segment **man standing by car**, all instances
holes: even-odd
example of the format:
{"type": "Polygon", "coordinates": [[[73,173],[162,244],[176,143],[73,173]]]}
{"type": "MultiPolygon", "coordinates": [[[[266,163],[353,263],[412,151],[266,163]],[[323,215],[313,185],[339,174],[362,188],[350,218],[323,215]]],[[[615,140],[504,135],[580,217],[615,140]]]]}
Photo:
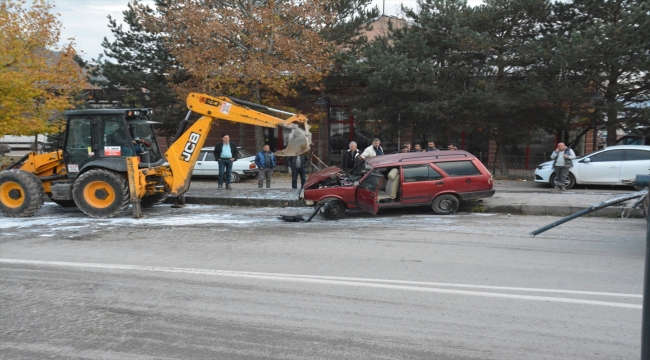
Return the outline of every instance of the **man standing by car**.
{"type": "Polygon", "coordinates": [[[223,134],[222,141],[215,146],[214,151],[215,158],[218,162],[219,166],[218,189],[222,189],[225,174],[226,189],[231,190],[232,164],[238,157],[238,150],[236,145],[234,142],[230,142],[228,134],[223,134]]]}
{"type": "Polygon", "coordinates": [[[301,188],[302,189],[306,180],[306,169],[310,162],[310,158],[309,154],[303,154],[297,156],[287,157],[287,165],[291,168],[292,176],[292,189],[297,189],[297,178],[300,174],[301,188]]]}
{"type": "Polygon", "coordinates": [[[555,151],[551,155],[551,159],[555,160],[553,164],[555,171],[556,176],[555,179],[555,190],[559,190],[566,191],[566,179],[568,174],[569,168],[573,166],[572,162],[571,160],[576,158],[576,156],[572,149],[566,147],[564,143],[560,142],[557,147],[555,151]]]}
{"type": "Polygon", "coordinates": [[[270,150],[270,146],[268,144],[263,146],[263,150],[258,153],[255,158],[255,163],[259,170],[258,181],[258,188],[263,188],[264,181],[266,181],[266,188],[271,188],[271,180],[276,163],[276,158],[270,150]]]}
{"type": "Polygon", "coordinates": [[[360,154],[360,152],[357,148],[357,143],[353,141],[349,143],[349,150],[343,152],[341,166],[344,171],[348,172],[355,167],[357,158],[360,154]]]}
{"type": "Polygon", "coordinates": [[[361,155],[359,155],[359,159],[365,160],[369,158],[381,155],[384,155],[383,149],[380,145],[380,141],[377,137],[372,140],[372,145],[371,145],[365,149],[361,155]]]}

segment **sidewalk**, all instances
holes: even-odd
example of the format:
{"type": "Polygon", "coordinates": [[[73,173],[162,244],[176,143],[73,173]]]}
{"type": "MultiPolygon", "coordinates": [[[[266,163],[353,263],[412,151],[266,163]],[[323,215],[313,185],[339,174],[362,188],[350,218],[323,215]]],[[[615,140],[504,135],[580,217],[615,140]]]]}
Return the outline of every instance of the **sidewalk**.
{"type": "MultiPolygon", "coordinates": [[[[533,182],[498,180],[495,183],[496,194],[492,197],[462,204],[459,212],[466,212],[503,213],[525,215],[542,215],[565,216],[575,213],[607,199],[623,194],[635,192],[634,188],[619,188],[604,187],[594,188],[578,188],[559,193],[552,192],[550,188],[533,182]]],[[[283,173],[277,173],[273,176],[272,189],[258,189],[256,179],[243,180],[232,185],[233,190],[218,190],[216,180],[193,180],[189,190],[186,194],[186,203],[193,204],[243,206],[270,207],[291,207],[306,206],[298,198],[298,191],[291,189],[290,175],[283,173]]],[[[591,213],[585,216],[620,217],[625,209],[625,216],[642,217],[640,209],[629,211],[635,200],[622,205],[612,206],[591,213]]],[[[173,204],[177,200],[173,198],[166,201],[173,204]]]]}

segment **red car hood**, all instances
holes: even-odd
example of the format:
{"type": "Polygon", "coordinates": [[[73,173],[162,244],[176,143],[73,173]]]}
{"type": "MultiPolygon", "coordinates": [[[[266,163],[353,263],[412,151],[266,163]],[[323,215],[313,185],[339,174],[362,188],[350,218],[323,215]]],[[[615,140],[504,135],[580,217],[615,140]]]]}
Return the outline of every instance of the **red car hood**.
{"type": "Polygon", "coordinates": [[[307,189],[319,182],[343,170],[337,167],[333,166],[332,167],[328,167],[321,170],[310,175],[307,180],[304,187],[307,189]]]}

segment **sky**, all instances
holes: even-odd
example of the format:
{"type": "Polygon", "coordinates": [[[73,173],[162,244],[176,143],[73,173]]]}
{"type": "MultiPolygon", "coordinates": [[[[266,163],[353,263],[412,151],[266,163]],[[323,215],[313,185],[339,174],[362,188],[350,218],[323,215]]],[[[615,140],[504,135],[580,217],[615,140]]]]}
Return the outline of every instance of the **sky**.
{"type": "MultiPolygon", "coordinates": [[[[97,58],[103,51],[101,44],[104,38],[113,39],[112,35],[108,27],[108,14],[121,23],[122,17],[122,11],[127,8],[128,0],[50,0],[56,6],[54,11],[60,14],[60,20],[63,26],[61,34],[61,43],[68,43],[70,38],[74,38],[75,47],[82,57],[86,60],[97,58]]],[[[400,4],[404,3],[408,7],[414,8],[418,5],[416,0],[373,0],[372,6],[376,6],[387,15],[397,16],[401,15],[400,4]]],[[[481,2],[481,0],[469,0],[470,6],[481,2]]],[[[144,0],[143,3],[152,3],[152,0],[144,0]]]]}

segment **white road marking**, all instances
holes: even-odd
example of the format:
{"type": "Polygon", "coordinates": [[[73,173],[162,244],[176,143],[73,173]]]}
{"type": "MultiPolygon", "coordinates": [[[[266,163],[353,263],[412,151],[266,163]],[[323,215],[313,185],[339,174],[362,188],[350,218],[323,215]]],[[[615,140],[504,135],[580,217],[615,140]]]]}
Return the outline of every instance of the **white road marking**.
{"type": "Polygon", "coordinates": [[[642,309],[642,305],[635,304],[556,297],[472,291],[468,290],[443,289],[439,286],[458,287],[495,290],[547,292],[588,295],[642,298],[643,295],[614,293],[564,290],[489,286],[426,282],[392,280],[323,276],[301,275],[287,274],[201,269],[132,265],[89,263],[11,259],[0,259],[0,263],[72,267],[118,270],[123,270],[189,274],[269,280],[331,285],[363,287],[423,292],[474,296],[534,301],[565,303],[638,309],[642,309]]]}

